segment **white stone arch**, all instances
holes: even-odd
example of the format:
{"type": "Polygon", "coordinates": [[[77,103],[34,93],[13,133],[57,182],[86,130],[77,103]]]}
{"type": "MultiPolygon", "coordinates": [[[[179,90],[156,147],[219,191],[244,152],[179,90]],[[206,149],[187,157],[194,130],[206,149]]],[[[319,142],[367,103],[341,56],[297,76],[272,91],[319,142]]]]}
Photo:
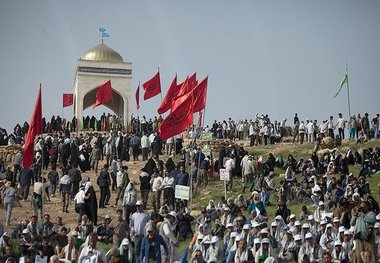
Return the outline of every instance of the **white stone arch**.
{"type": "Polygon", "coordinates": [[[131,111],[130,101],[131,101],[132,62],[124,62],[121,56],[115,51],[102,43],[88,51],[78,60],[74,83],[74,115],[78,121],[78,128],[82,127],[83,111],[88,108],[93,106],[96,100],[96,93],[100,85],[101,85],[110,80],[111,80],[113,99],[103,105],[116,114],[119,118],[123,120],[124,127],[127,127],[131,111]]]}

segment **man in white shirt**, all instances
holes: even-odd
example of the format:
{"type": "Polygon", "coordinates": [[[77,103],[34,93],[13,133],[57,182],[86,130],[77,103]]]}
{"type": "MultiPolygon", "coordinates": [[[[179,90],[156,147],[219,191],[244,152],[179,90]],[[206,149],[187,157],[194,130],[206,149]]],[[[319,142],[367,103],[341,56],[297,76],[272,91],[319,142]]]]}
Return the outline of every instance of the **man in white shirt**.
{"type": "Polygon", "coordinates": [[[235,158],[232,154],[227,161],[225,163],[225,169],[229,171],[229,179],[227,183],[226,187],[227,191],[229,186],[231,191],[232,190],[233,182],[233,177],[235,169],[235,158]]]}
{"type": "Polygon", "coordinates": [[[75,206],[75,210],[78,214],[78,220],[77,218],[78,225],[80,224],[82,217],[82,216],[85,212],[85,201],[86,197],[84,189],[84,186],[81,186],[78,192],[75,196],[74,198],[75,206]]]}
{"type": "Polygon", "coordinates": [[[103,250],[97,247],[97,244],[98,238],[96,233],[90,233],[88,239],[88,245],[84,247],[83,248],[80,254],[79,258],[79,262],[87,262],[86,259],[90,260],[88,262],[106,263],[107,261],[108,263],[107,258],[103,250]],[[93,259],[95,260],[93,262],[92,258],[93,259]]]}
{"type": "Polygon", "coordinates": [[[146,135],[144,131],[143,134],[141,138],[141,142],[142,154],[143,161],[146,161],[148,158],[149,150],[150,146],[150,142],[148,137],[146,135]]]}
{"type": "Polygon", "coordinates": [[[116,180],[117,194],[115,202],[115,206],[116,204],[117,206],[118,200],[123,200],[124,191],[126,187],[126,186],[129,182],[129,177],[127,172],[128,168],[128,166],[121,166],[118,170],[116,174],[116,180]]]}
{"type": "Polygon", "coordinates": [[[342,113],[339,113],[338,116],[338,118],[336,126],[338,129],[339,137],[343,140],[345,138],[344,133],[345,125],[345,121],[343,117],[342,118],[342,113]]]}
{"type": "Polygon", "coordinates": [[[41,181],[42,177],[38,177],[36,182],[34,184],[34,188],[31,202],[32,206],[32,213],[33,215],[38,217],[38,221],[41,222],[42,217],[42,213],[44,196],[44,186],[42,182],[41,181]]]}
{"type": "Polygon", "coordinates": [[[322,138],[326,137],[328,134],[327,123],[328,122],[324,120],[320,125],[320,135],[321,133],[323,137],[322,138]]]}
{"type": "Polygon", "coordinates": [[[135,252],[136,250],[136,258],[140,258],[141,242],[145,234],[145,227],[148,222],[149,222],[150,218],[149,214],[146,212],[144,210],[143,202],[139,199],[136,203],[136,207],[137,211],[131,215],[130,226],[132,240],[134,241],[136,247],[135,252]]]}
{"type": "Polygon", "coordinates": [[[329,120],[327,122],[328,133],[330,137],[334,139],[334,131],[335,127],[333,121],[333,116],[330,116],[329,120]]]}
{"type": "Polygon", "coordinates": [[[153,210],[157,213],[161,206],[160,198],[161,200],[162,187],[163,179],[160,175],[158,171],[158,169],[153,169],[152,179],[151,177],[150,183],[152,186],[152,190],[153,194],[152,201],[153,210]]]}
{"type": "Polygon", "coordinates": [[[315,128],[314,124],[312,120],[309,120],[306,126],[307,130],[308,138],[307,137],[308,143],[310,143],[314,142],[314,134],[315,128]]]}
{"type": "Polygon", "coordinates": [[[241,192],[245,193],[245,189],[247,188],[248,184],[253,177],[254,173],[253,157],[250,155],[248,156],[247,154],[247,158],[246,161],[243,157],[241,164],[242,170],[242,177],[243,191],[241,192]]]}

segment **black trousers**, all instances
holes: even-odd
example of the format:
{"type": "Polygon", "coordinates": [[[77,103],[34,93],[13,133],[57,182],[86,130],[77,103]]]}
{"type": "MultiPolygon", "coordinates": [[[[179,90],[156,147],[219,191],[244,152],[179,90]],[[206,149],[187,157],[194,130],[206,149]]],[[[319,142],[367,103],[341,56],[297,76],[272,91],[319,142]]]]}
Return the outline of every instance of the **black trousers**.
{"type": "Polygon", "coordinates": [[[100,186],[100,195],[99,208],[105,208],[105,203],[107,198],[110,194],[109,186],[100,186]]]}

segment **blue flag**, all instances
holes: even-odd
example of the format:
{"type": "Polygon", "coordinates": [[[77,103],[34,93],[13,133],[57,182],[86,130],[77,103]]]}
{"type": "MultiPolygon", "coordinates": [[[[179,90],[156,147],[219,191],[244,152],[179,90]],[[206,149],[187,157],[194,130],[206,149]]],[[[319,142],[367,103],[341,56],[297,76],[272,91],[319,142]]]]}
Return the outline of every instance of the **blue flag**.
{"type": "Polygon", "coordinates": [[[109,37],[109,34],[103,32],[102,35],[103,39],[105,37],[109,37]]]}

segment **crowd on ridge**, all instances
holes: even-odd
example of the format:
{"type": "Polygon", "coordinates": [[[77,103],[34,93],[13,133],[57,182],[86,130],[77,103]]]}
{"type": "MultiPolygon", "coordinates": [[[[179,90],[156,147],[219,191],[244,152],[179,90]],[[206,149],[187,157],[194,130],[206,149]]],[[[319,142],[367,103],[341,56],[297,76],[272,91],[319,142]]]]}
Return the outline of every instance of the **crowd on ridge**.
{"type": "MultiPolygon", "coordinates": [[[[284,136],[293,136],[293,142],[306,143],[312,143],[316,141],[319,134],[326,135],[336,138],[364,141],[374,138],[379,138],[379,114],[370,119],[367,112],[362,117],[360,113],[352,116],[347,121],[340,112],[335,122],[333,115],[319,124],[318,121],[310,119],[301,120],[296,112],[293,118],[293,122],[290,126],[286,126],[287,119],[285,118],[281,121],[271,121],[268,114],[254,117],[256,118],[236,121],[231,119],[220,121],[215,120],[212,125],[205,125],[203,128],[194,126],[189,129],[191,137],[199,137],[202,131],[212,133],[213,138],[221,139],[242,140],[250,140],[250,146],[254,145],[280,142],[284,136]],[[347,129],[347,135],[344,133],[347,129]]],[[[143,133],[150,134],[157,131],[163,119],[161,115],[148,119],[144,116],[140,117],[132,117],[131,121],[128,127],[124,127],[122,119],[115,115],[103,113],[99,119],[94,116],[83,117],[81,127],[78,127],[77,122],[74,116],[70,122],[58,116],[52,116],[49,123],[44,117],[42,120],[42,132],[52,134],[57,133],[83,131],[100,132],[116,132],[121,131],[141,136],[143,133]]],[[[22,126],[18,123],[14,128],[13,133],[9,134],[5,129],[0,127],[0,145],[14,144],[23,144],[24,137],[29,127],[29,123],[25,122],[22,126]]]]}

